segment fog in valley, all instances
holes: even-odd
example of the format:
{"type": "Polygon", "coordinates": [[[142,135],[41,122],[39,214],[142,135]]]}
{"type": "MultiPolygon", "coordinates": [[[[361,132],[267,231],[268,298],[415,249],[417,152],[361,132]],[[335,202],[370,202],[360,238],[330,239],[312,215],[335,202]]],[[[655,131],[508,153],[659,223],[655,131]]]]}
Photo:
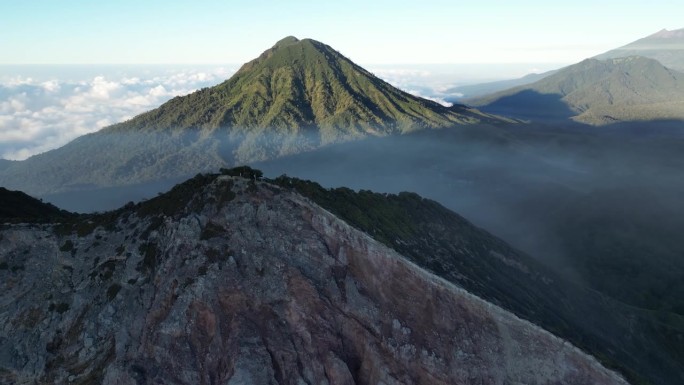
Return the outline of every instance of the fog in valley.
{"type": "MultiPolygon", "coordinates": [[[[684,224],[684,181],[680,176],[684,161],[679,155],[684,149],[684,135],[675,121],[598,128],[579,125],[558,126],[522,125],[454,127],[440,130],[426,130],[404,135],[367,139],[325,146],[317,150],[266,161],[250,163],[270,178],[285,175],[316,181],[325,187],[345,187],[391,193],[411,191],[437,201],[502,239],[561,272],[568,278],[586,283],[634,305],[656,309],[667,303],[667,311],[684,312],[684,296],[678,279],[684,271],[684,243],[677,234],[684,224]],[[595,264],[610,265],[613,276],[592,276],[595,264]],[[659,277],[658,282],[647,280],[650,292],[637,285],[623,287],[631,279],[638,283],[648,276],[659,277]]],[[[152,182],[107,188],[88,187],[75,191],[44,195],[44,200],[73,211],[100,211],[121,206],[127,202],[153,197],[186,178],[176,177],[152,182]]],[[[224,146],[216,153],[227,155],[236,150],[218,134],[215,140],[205,138],[190,147],[210,149],[224,146]]],[[[218,172],[221,163],[203,162],[195,164],[207,166],[200,171],[218,172]]],[[[313,135],[292,143],[317,144],[321,141],[313,135]]],[[[280,136],[260,139],[266,143],[278,143],[280,136]]],[[[187,148],[189,139],[175,139],[187,148]]],[[[222,160],[227,165],[234,161],[227,156],[222,160]]],[[[190,151],[187,159],[200,159],[190,151]]]]}
{"type": "Polygon", "coordinates": [[[422,132],[398,137],[373,139],[329,147],[318,151],[254,165],[271,177],[283,174],[316,181],[327,187],[346,187],[385,192],[413,191],[439,202],[520,249],[557,269],[573,280],[590,280],[615,296],[648,308],[653,298],[670,298],[677,304],[675,311],[682,313],[681,289],[676,283],[683,272],[684,243],[677,234],[684,224],[684,180],[680,177],[684,160],[679,155],[684,148],[683,132],[674,130],[668,122],[657,124],[609,127],[598,130],[577,125],[563,128],[543,127],[471,127],[422,132]],[[650,276],[660,276],[659,292],[643,293],[637,285],[624,287],[608,277],[593,277],[591,269],[596,264],[614,264],[612,270],[622,283],[650,276]]]}
{"type": "MultiPolygon", "coordinates": [[[[237,136],[222,129],[173,130],[163,133],[122,133],[113,128],[104,135],[85,135],[79,148],[99,148],[97,160],[77,151],[61,151],[59,164],[74,166],[41,176],[12,170],[17,164],[0,161],[0,172],[15,176],[8,188],[22,189],[22,184],[37,188],[27,192],[72,212],[91,212],[115,209],[131,201],[150,199],[199,172],[218,172],[218,168],[250,163],[271,179],[283,174],[317,182],[326,187],[345,187],[391,193],[410,191],[435,200],[479,226],[562,273],[565,277],[592,287],[634,306],[684,314],[684,289],[679,282],[684,270],[684,243],[678,233],[684,224],[684,182],[680,176],[683,164],[684,137],[680,121],[654,121],[616,124],[597,127],[571,123],[569,110],[556,99],[532,95],[513,111],[489,106],[491,112],[506,115],[520,113],[523,119],[533,118],[536,123],[460,126],[436,130],[419,130],[410,134],[363,138],[358,132],[340,136],[347,143],[328,144],[318,128],[244,130],[237,136]],[[52,185],[59,185],[61,190],[49,192],[52,185]]],[[[49,77],[19,78],[5,76],[0,92],[9,100],[0,107],[7,113],[0,127],[44,127],[40,129],[5,130],[4,153],[25,156],[48,149],[99,124],[120,120],[163,100],[216,82],[228,71],[218,67],[204,71],[167,71],[164,76],[139,71],[139,76],[116,74],[86,80],[53,82],[49,77]],[[113,106],[109,113],[101,107],[106,105],[113,106]]],[[[453,69],[446,65],[421,68],[405,65],[370,68],[375,74],[406,91],[445,104],[460,102],[463,92],[478,90],[458,87],[469,83],[468,77],[453,75],[466,67],[453,69]]],[[[50,157],[29,157],[23,169],[45,169],[50,157]]],[[[499,83],[487,83],[484,88],[501,87],[499,83]]],[[[480,81],[497,79],[493,72],[480,81]]]]}

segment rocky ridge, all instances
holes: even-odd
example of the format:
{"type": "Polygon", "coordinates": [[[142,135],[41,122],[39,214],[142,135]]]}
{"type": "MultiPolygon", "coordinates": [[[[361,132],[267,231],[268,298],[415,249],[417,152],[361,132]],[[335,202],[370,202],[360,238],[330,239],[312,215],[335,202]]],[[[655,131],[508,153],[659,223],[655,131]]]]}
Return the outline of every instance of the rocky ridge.
{"type": "Polygon", "coordinates": [[[396,384],[519,384],[626,384],[624,380],[570,344],[521,319],[425,271],[298,194],[272,184],[225,176],[200,176],[162,196],[100,217],[100,221],[57,225],[7,225],[0,232],[1,283],[0,308],[0,383],[72,383],[141,384],[145,383],[254,384],[326,383],[331,384],[377,383],[396,384]]]}

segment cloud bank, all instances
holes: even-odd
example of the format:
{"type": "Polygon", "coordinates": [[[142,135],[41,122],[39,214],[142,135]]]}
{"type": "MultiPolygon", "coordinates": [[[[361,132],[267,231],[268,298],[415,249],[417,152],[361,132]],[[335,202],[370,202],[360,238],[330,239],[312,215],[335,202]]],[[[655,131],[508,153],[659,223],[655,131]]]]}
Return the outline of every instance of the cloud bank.
{"type": "Polygon", "coordinates": [[[371,70],[375,75],[396,87],[410,94],[439,103],[444,106],[449,107],[454,104],[448,100],[458,99],[464,95],[457,93],[451,93],[447,91],[456,84],[453,73],[441,71],[433,71],[425,69],[415,68],[373,68],[371,70]]]}
{"type": "Polygon", "coordinates": [[[106,126],[132,118],[136,115],[154,108],[175,96],[188,94],[198,89],[214,85],[230,77],[235,69],[224,67],[201,70],[171,70],[141,71],[139,75],[119,74],[103,74],[80,80],[62,80],[55,78],[44,80],[19,76],[0,78],[0,158],[16,160],[22,160],[36,154],[60,147],[79,136],[96,131],[106,126]]]}
{"type": "MultiPolygon", "coordinates": [[[[9,75],[7,68],[0,66],[0,159],[22,160],[36,154],[60,147],[77,137],[126,120],[157,107],[173,97],[190,93],[200,88],[213,86],[230,77],[238,67],[209,67],[176,69],[168,67],[147,67],[143,66],[127,68],[120,66],[97,68],[70,66],[54,69],[50,67],[46,76],[41,69],[15,68],[9,75]]],[[[408,66],[386,66],[370,69],[378,77],[407,92],[448,106],[461,95],[449,94],[446,90],[456,82],[452,68],[419,68],[408,66]]]]}

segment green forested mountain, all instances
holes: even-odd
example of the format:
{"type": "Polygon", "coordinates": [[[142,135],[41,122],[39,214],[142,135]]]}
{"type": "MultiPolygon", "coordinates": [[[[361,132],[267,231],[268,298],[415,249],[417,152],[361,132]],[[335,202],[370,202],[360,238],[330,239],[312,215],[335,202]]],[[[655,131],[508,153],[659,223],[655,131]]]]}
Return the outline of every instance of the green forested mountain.
{"type": "Polygon", "coordinates": [[[684,74],[665,67],[656,60],[637,56],[605,60],[588,59],[560,70],[554,74],[532,84],[521,86],[470,101],[474,106],[479,106],[485,111],[498,113],[535,120],[560,120],[570,118],[579,122],[594,125],[603,125],[617,122],[663,120],[684,120],[684,74]]]}
{"type": "MultiPolygon", "coordinates": [[[[672,30],[664,29],[658,32],[623,46],[593,57],[593,59],[602,60],[624,58],[635,56],[639,56],[656,60],[666,67],[679,72],[684,72],[684,29],[672,30]]],[[[549,76],[559,71],[555,70],[540,74],[531,74],[518,79],[514,79],[454,87],[449,89],[446,93],[462,93],[464,99],[470,99],[478,106],[482,100],[490,100],[486,96],[507,90],[512,89],[519,89],[549,76]]],[[[670,109],[664,106],[658,106],[648,111],[651,115],[660,108],[670,109]]],[[[596,118],[587,118],[592,121],[596,118]]]]}
{"type": "Polygon", "coordinates": [[[594,58],[599,59],[604,59],[625,57],[632,56],[643,56],[657,60],[665,66],[684,73],[684,27],[683,29],[671,30],[664,29],[656,33],[623,46],[599,55],[594,58]]]}
{"type": "Polygon", "coordinates": [[[504,121],[463,106],[445,107],[437,103],[416,97],[395,88],[355,64],[327,45],[310,39],[298,40],[292,36],[280,41],[253,61],[247,63],[232,77],[219,85],[172,99],[158,108],[127,121],[79,138],[61,148],[12,164],[0,173],[0,183],[35,194],[129,184],[188,175],[235,163],[268,159],[309,150],[331,143],[352,140],[368,136],[382,136],[429,128],[442,128],[454,125],[504,121]]]}
{"type": "Polygon", "coordinates": [[[9,160],[4,159],[0,159],[0,170],[4,169],[10,166],[13,162],[9,160]]]}
{"type": "Polygon", "coordinates": [[[416,97],[397,89],[358,66],[329,46],[311,39],[300,40],[288,36],[253,60],[243,65],[236,74],[226,81],[214,87],[201,90],[188,96],[175,98],[157,109],[141,115],[127,122],[110,127],[107,131],[147,130],[196,128],[214,130],[225,127],[235,127],[234,131],[250,132],[268,130],[291,133],[314,127],[321,128],[321,142],[337,141],[342,137],[370,134],[382,134],[411,131],[420,128],[444,127],[456,123],[472,123],[484,118],[481,114],[461,106],[448,108],[434,102],[416,97]]]}

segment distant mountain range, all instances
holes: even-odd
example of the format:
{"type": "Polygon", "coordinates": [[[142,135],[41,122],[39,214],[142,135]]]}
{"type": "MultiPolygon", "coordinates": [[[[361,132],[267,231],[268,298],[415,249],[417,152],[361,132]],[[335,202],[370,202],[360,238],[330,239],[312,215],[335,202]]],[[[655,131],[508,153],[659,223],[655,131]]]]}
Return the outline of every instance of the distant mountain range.
{"type": "Polygon", "coordinates": [[[309,150],[332,143],[359,139],[364,137],[400,134],[423,129],[433,129],[486,122],[501,123],[507,120],[484,114],[474,109],[459,105],[448,108],[434,102],[416,97],[393,87],[352,62],[329,46],[314,40],[289,37],[280,41],[257,58],[246,64],[233,76],[222,84],[173,99],[156,109],[124,122],[81,137],[62,147],[0,168],[0,184],[39,195],[60,191],[80,190],[106,186],[117,186],[169,178],[176,178],[235,164],[268,159],[309,150]]]}
{"type": "MultiPolygon", "coordinates": [[[[684,72],[684,29],[670,31],[665,29],[619,48],[614,49],[593,58],[600,60],[638,56],[650,58],[658,61],[665,66],[680,72],[684,72]]],[[[450,99],[456,101],[479,98],[515,87],[531,84],[559,71],[553,70],[542,73],[532,73],[519,78],[459,86],[448,89],[445,93],[449,94],[460,93],[464,96],[450,99]]]]}
{"type": "Polygon", "coordinates": [[[484,83],[480,83],[460,86],[450,88],[443,92],[446,94],[462,94],[461,97],[449,99],[456,102],[465,99],[470,99],[483,96],[507,89],[532,83],[542,79],[558,71],[556,70],[539,73],[532,73],[519,78],[502,80],[484,83]]]}
{"type": "Polygon", "coordinates": [[[15,162],[8,160],[4,159],[0,159],[0,170],[2,170],[12,165],[15,162]]]}
{"type": "Polygon", "coordinates": [[[570,118],[578,122],[593,125],[603,125],[618,122],[668,120],[684,120],[684,74],[665,67],[656,60],[638,56],[603,60],[587,59],[577,64],[566,67],[534,83],[513,88],[469,101],[469,103],[491,113],[539,121],[557,121],[570,118]]]}
{"type": "Polygon", "coordinates": [[[665,66],[684,73],[684,29],[672,30],[663,29],[661,31],[618,48],[596,56],[595,58],[599,60],[632,56],[641,56],[655,59],[665,66]]]}

